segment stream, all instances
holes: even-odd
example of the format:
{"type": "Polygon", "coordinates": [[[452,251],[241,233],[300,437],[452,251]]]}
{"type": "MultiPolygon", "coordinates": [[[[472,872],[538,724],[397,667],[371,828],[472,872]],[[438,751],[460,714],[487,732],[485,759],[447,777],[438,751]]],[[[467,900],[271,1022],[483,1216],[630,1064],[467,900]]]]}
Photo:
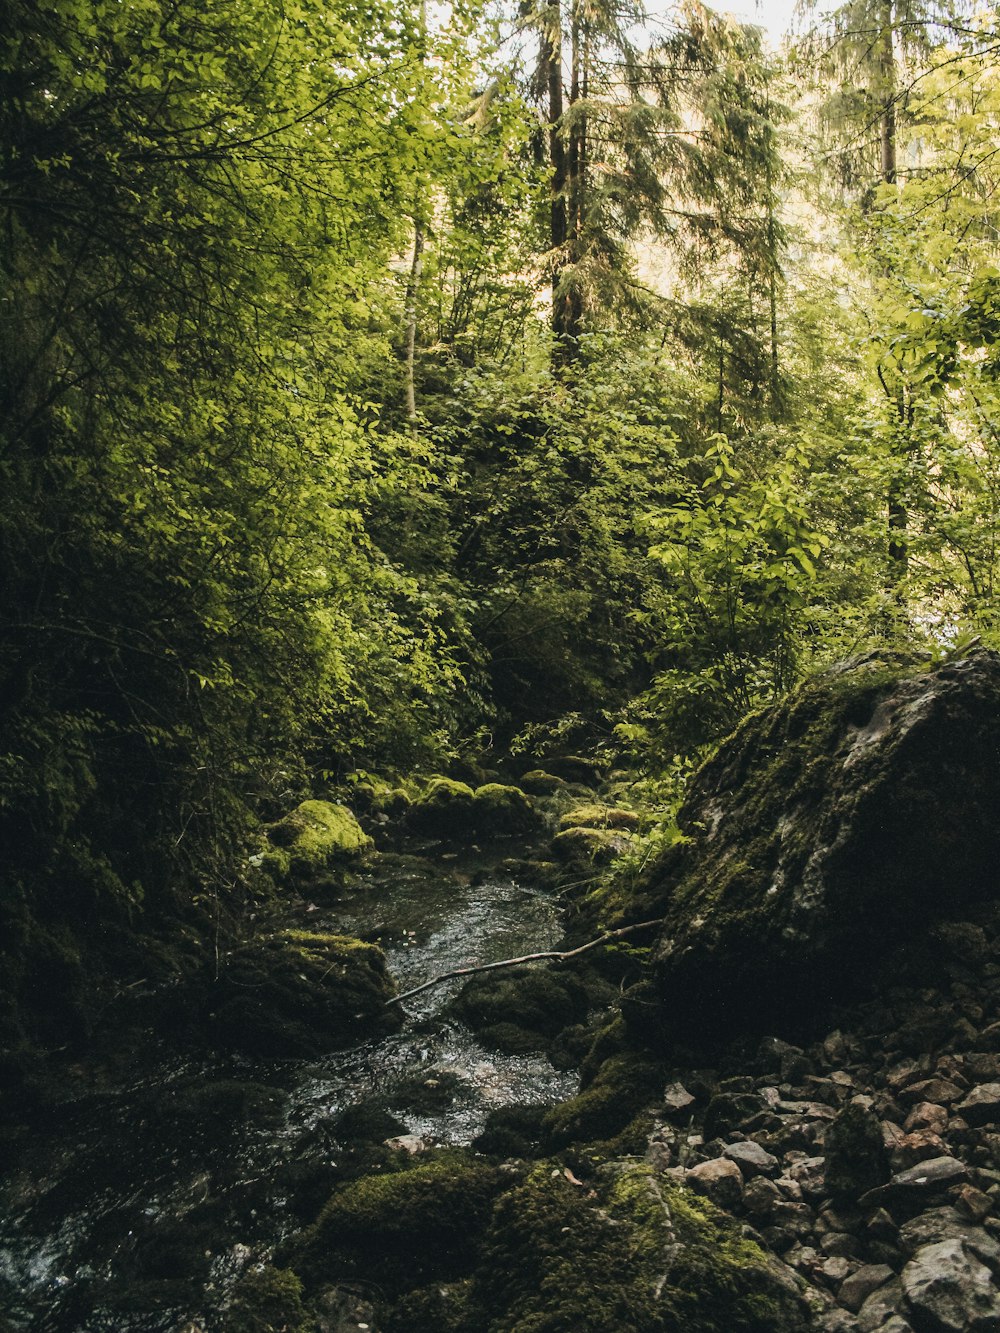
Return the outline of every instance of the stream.
{"type": "MultiPolygon", "coordinates": [[[[409,1133],[439,1145],[467,1145],[481,1132],[490,1109],[520,1103],[556,1103],[576,1092],[577,1073],[556,1070],[543,1056],[503,1055],[487,1049],[442,1011],[463,982],[454,979],[407,1001],[409,1019],[403,1032],[313,1061],[263,1061],[240,1058],[143,1060],[147,1072],[129,1084],[70,1097],[26,1129],[17,1142],[16,1166],[0,1184],[0,1331],[35,1329],[48,1333],[177,1333],[210,1327],[227,1290],[247,1266],[268,1257],[281,1239],[314,1219],[337,1179],[337,1162],[352,1149],[339,1118],[374,1102],[388,1107],[409,1133]]],[[[434,863],[410,857],[385,858],[334,907],[305,906],[307,928],[359,935],[380,942],[401,991],[455,967],[493,961],[554,945],[561,933],[554,898],[481,861],[442,855],[434,863]]]]}

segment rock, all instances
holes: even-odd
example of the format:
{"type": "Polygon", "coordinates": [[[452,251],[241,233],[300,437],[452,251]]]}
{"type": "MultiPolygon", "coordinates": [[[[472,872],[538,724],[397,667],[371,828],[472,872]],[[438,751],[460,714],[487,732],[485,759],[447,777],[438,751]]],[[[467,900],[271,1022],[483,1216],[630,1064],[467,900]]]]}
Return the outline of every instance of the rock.
{"type": "Polygon", "coordinates": [[[992,1271],[960,1240],[954,1239],[923,1247],[905,1267],[902,1276],[902,1285],[913,1320],[940,1333],[995,1333],[1000,1329],[1000,1292],[996,1288],[992,1271]]]}
{"type": "Polygon", "coordinates": [[[902,1284],[898,1279],[894,1279],[879,1288],[866,1298],[857,1315],[859,1333],[876,1333],[898,1310],[903,1297],[902,1284]]]}
{"type": "Polygon", "coordinates": [[[968,1177],[968,1168],[960,1161],[949,1155],[928,1160],[892,1176],[889,1182],[864,1196],[861,1201],[865,1206],[882,1204],[886,1200],[913,1203],[940,1193],[954,1185],[963,1183],[968,1177]]]}
{"type": "Polygon", "coordinates": [[[560,817],[559,828],[563,830],[573,828],[592,828],[615,829],[632,831],[638,828],[641,822],[640,816],[634,812],[624,809],[595,804],[577,805],[560,817]]]}
{"type": "Polygon", "coordinates": [[[822,1199],[828,1190],[825,1180],[825,1159],[821,1157],[808,1157],[792,1165],[788,1173],[790,1177],[799,1187],[804,1198],[812,1200],[822,1199]]]}
{"type": "Polygon", "coordinates": [[[912,1083],[900,1092],[900,1099],[906,1101],[935,1103],[947,1107],[963,1097],[963,1089],[950,1080],[938,1078],[912,1083]]]}
{"type": "Polygon", "coordinates": [[[772,1030],[794,1014],[803,1027],[835,1004],[859,998],[874,987],[887,961],[887,942],[902,945],[957,908],[991,897],[1000,856],[1000,764],[1000,655],[981,650],[937,668],[870,656],[811,681],[788,701],[751,715],[695,775],[677,821],[689,840],[664,852],[640,886],[646,900],[662,904],[666,920],[654,960],[658,1012],[643,1034],[664,1041],[710,1039],[719,1032],[772,1030]]]}
{"type": "Polygon", "coordinates": [[[858,1269],[844,1281],[837,1293],[837,1298],[840,1303],[854,1313],[858,1313],[870,1295],[884,1286],[893,1279],[895,1275],[892,1269],[886,1265],[866,1265],[858,1269]]]}
{"type": "Polygon", "coordinates": [[[834,1199],[852,1202],[886,1182],[890,1175],[889,1161],[883,1140],[881,1123],[873,1111],[853,1102],[843,1108],[828,1129],[825,1141],[826,1165],[825,1174],[827,1190],[834,1199]]]}
{"type": "Polygon", "coordinates": [[[673,1082],[666,1087],[663,1097],[663,1102],[666,1112],[672,1115],[677,1115],[685,1113],[696,1103],[696,1099],[678,1082],[673,1082]]]}
{"type": "Polygon", "coordinates": [[[352,813],[344,807],[320,800],[306,800],[278,822],[269,826],[266,831],[270,846],[260,858],[260,867],[275,879],[282,879],[290,875],[304,879],[313,878],[332,868],[356,859],[373,845],[372,840],[365,834],[352,813]]]}
{"type": "Polygon", "coordinates": [[[757,1330],[769,1333],[803,1333],[809,1326],[809,1312],[795,1279],[787,1269],[741,1233],[741,1228],[706,1200],[645,1166],[608,1163],[598,1174],[591,1189],[583,1190],[545,1163],[498,1200],[469,1292],[472,1308],[463,1326],[469,1329],[538,1329],[609,1333],[621,1329],[703,1330],[707,1333],[757,1330]]]}
{"type": "Polygon", "coordinates": [[[741,1126],[763,1109],[765,1104],[759,1094],[747,1092],[719,1092],[712,1097],[705,1112],[703,1132],[707,1141],[725,1135],[741,1126]]]}
{"type": "Polygon", "coordinates": [[[596,760],[585,756],[575,755],[562,755],[560,756],[550,756],[544,760],[548,772],[568,782],[593,787],[599,785],[603,779],[605,769],[603,764],[596,760]]]}
{"type": "Polygon", "coordinates": [[[702,1163],[687,1172],[685,1178],[685,1184],[696,1192],[710,1199],[716,1206],[728,1210],[732,1210],[738,1207],[743,1198],[743,1176],[741,1170],[734,1162],[721,1158],[702,1163]]]}
{"type": "Polygon", "coordinates": [[[963,1217],[978,1225],[993,1211],[993,1200],[989,1195],[971,1185],[967,1184],[960,1187],[955,1196],[955,1208],[963,1217]]]}
{"type": "Polygon", "coordinates": [[[969,1125],[979,1127],[996,1124],[1000,1119],[1000,1082],[993,1082],[976,1086],[964,1100],[959,1103],[956,1110],[969,1125]]]}
{"type": "Polygon", "coordinates": [[[471,817],[476,833],[485,837],[535,831],[542,826],[543,820],[529,798],[519,788],[497,783],[489,783],[477,788],[474,793],[471,817]]]}
{"type": "Polygon", "coordinates": [[[566,780],[538,768],[523,774],[519,780],[521,788],[527,793],[534,796],[547,797],[554,795],[567,787],[566,780]]]}
{"type": "Polygon", "coordinates": [[[557,833],[551,844],[552,852],[556,859],[573,869],[582,871],[591,869],[595,866],[608,864],[628,848],[629,840],[628,835],[608,829],[584,827],[572,827],[557,833]]]}
{"type": "Polygon", "coordinates": [[[771,1217],[781,1196],[777,1186],[771,1181],[760,1175],[746,1182],[744,1189],[743,1202],[746,1211],[758,1219],[765,1220],[771,1217]]]}
{"type": "Polygon", "coordinates": [[[395,992],[381,949],[352,937],[288,930],[243,946],[226,957],[218,975],[204,987],[208,1029],[214,1041],[224,1048],[264,1057],[309,1057],[344,1047],[372,1035],[396,1031],[402,1024],[398,1006],[386,1004],[395,992]]]}
{"type": "Polygon", "coordinates": [[[425,790],[413,803],[407,813],[407,826],[412,832],[422,835],[436,837],[453,837],[465,835],[474,827],[474,791],[468,784],[444,777],[434,777],[425,790]]]}
{"type": "Polygon", "coordinates": [[[529,965],[480,974],[470,979],[447,1007],[447,1012],[471,1028],[487,1044],[510,1053],[543,1050],[560,1031],[585,1016],[589,1006],[588,992],[578,980],[565,970],[557,972],[529,965]]]}
{"type": "Polygon", "coordinates": [[[901,1169],[915,1165],[922,1161],[948,1154],[947,1145],[940,1135],[927,1130],[922,1130],[909,1134],[903,1135],[895,1145],[893,1152],[893,1165],[901,1169]]]}
{"type": "Polygon", "coordinates": [[[736,1163],[746,1179],[761,1175],[776,1175],[780,1165],[778,1159],[768,1152],[758,1143],[751,1141],[742,1141],[727,1146],[723,1152],[723,1157],[736,1163]]]}
{"type": "Polygon", "coordinates": [[[926,1211],[902,1225],[899,1230],[900,1243],[911,1256],[924,1246],[931,1245],[945,1240],[958,1239],[965,1241],[982,1260],[991,1266],[1000,1268],[1000,1245],[979,1227],[974,1226],[952,1206],[943,1206],[926,1211]]]}
{"type": "Polygon", "coordinates": [[[930,1102],[920,1102],[911,1109],[903,1126],[904,1130],[908,1133],[920,1130],[928,1130],[936,1134],[943,1134],[948,1125],[948,1113],[944,1107],[930,1102]]]}

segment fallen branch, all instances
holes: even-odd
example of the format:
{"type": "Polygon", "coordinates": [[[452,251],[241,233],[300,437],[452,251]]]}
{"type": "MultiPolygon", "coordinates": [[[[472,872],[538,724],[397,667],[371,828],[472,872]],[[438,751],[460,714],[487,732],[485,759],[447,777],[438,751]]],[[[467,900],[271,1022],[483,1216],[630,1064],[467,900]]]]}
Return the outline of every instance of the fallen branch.
{"type": "Polygon", "coordinates": [[[431,979],[386,1001],[385,1007],[408,999],[426,990],[452,979],[538,961],[566,962],[604,944],[619,939],[647,928],[664,924],[665,918],[659,918],[610,931],[587,943],[571,950],[538,952],[489,963],[453,969],[431,979]]]}

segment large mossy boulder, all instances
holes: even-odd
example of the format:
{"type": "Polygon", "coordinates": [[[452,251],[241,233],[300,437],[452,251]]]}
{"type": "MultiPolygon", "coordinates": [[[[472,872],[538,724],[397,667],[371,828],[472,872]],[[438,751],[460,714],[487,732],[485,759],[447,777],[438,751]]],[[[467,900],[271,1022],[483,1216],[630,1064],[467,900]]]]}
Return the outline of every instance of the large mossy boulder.
{"type": "Polygon", "coordinates": [[[275,879],[284,879],[290,875],[302,879],[314,878],[356,860],[373,845],[351,812],[345,807],[321,800],[309,799],[267,829],[268,846],[261,859],[261,867],[275,879]]]}
{"type": "Polygon", "coordinates": [[[510,1179],[494,1166],[461,1151],[444,1150],[429,1161],[403,1164],[403,1169],[364,1177],[337,1188],[314,1225],[288,1246],[288,1261],[310,1284],[353,1279],[375,1284],[388,1295],[412,1289],[431,1279],[451,1280],[472,1270],[479,1239],[487,1229],[495,1197],[510,1179]]]}
{"type": "Polygon", "coordinates": [[[217,977],[207,986],[208,1032],[217,1046],[263,1057],[311,1057],[343,1047],[375,1035],[395,1031],[402,1025],[398,1007],[387,1003],[395,992],[381,949],[352,937],[288,930],[251,943],[229,954],[217,977]]]}
{"type": "Polygon", "coordinates": [[[475,789],[472,814],[476,831],[483,836],[536,832],[545,822],[526,793],[517,787],[499,783],[489,783],[475,789]]]}
{"type": "Polygon", "coordinates": [[[407,825],[411,832],[421,835],[436,837],[453,836],[470,831],[473,826],[474,791],[468,784],[445,777],[436,777],[431,780],[426,788],[413,802],[407,814],[407,825]]]}
{"type": "Polygon", "coordinates": [[[590,1006],[587,988],[570,973],[525,966],[485,973],[470,980],[449,1005],[449,1012],[474,1031],[486,1045],[511,1053],[545,1050],[553,1039],[565,1028],[582,1020],[590,1006]]]}
{"type": "Polygon", "coordinates": [[[995,896],[1000,886],[1000,655],[982,650],[940,667],[870,656],[817,677],[787,701],[748,718],[696,775],[677,822],[689,841],[673,846],[639,887],[645,912],[656,901],[667,917],[655,955],[655,986],[627,1009],[646,1036],[684,1042],[746,1031],[802,1031],[817,1023],[836,1004],[853,1000],[875,984],[899,949],[939,921],[995,896]]]}
{"type": "Polygon", "coordinates": [[[789,1271],[740,1234],[739,1227],[707,1203],[642,1164],[609,1163],[592,1190],[550,1165],[538,1165],[526,1181],[499,1199],[469,1294],[470,1315],[458,1327],[490,1333],[609,1333],[609,1329],[640,1333],[798,1333],[811,1327],[808,1310],[789,1271]]]}

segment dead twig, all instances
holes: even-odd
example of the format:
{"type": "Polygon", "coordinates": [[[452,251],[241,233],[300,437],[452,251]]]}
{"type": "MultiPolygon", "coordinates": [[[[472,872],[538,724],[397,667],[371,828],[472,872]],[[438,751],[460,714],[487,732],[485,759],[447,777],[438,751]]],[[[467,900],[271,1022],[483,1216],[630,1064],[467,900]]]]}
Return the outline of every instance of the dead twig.
{"type": "Polygon", "coordinates": [[[494,962],[453,969],[431,979],[386,1001],[386,1006],[399,1003],[448,980],[456,978],[538,961],[566,962],[602,945],[648,928],[664,924],[665,918],[658,918],[607,932],[599,937],[571,950],[537,952],[494,962]]]}

